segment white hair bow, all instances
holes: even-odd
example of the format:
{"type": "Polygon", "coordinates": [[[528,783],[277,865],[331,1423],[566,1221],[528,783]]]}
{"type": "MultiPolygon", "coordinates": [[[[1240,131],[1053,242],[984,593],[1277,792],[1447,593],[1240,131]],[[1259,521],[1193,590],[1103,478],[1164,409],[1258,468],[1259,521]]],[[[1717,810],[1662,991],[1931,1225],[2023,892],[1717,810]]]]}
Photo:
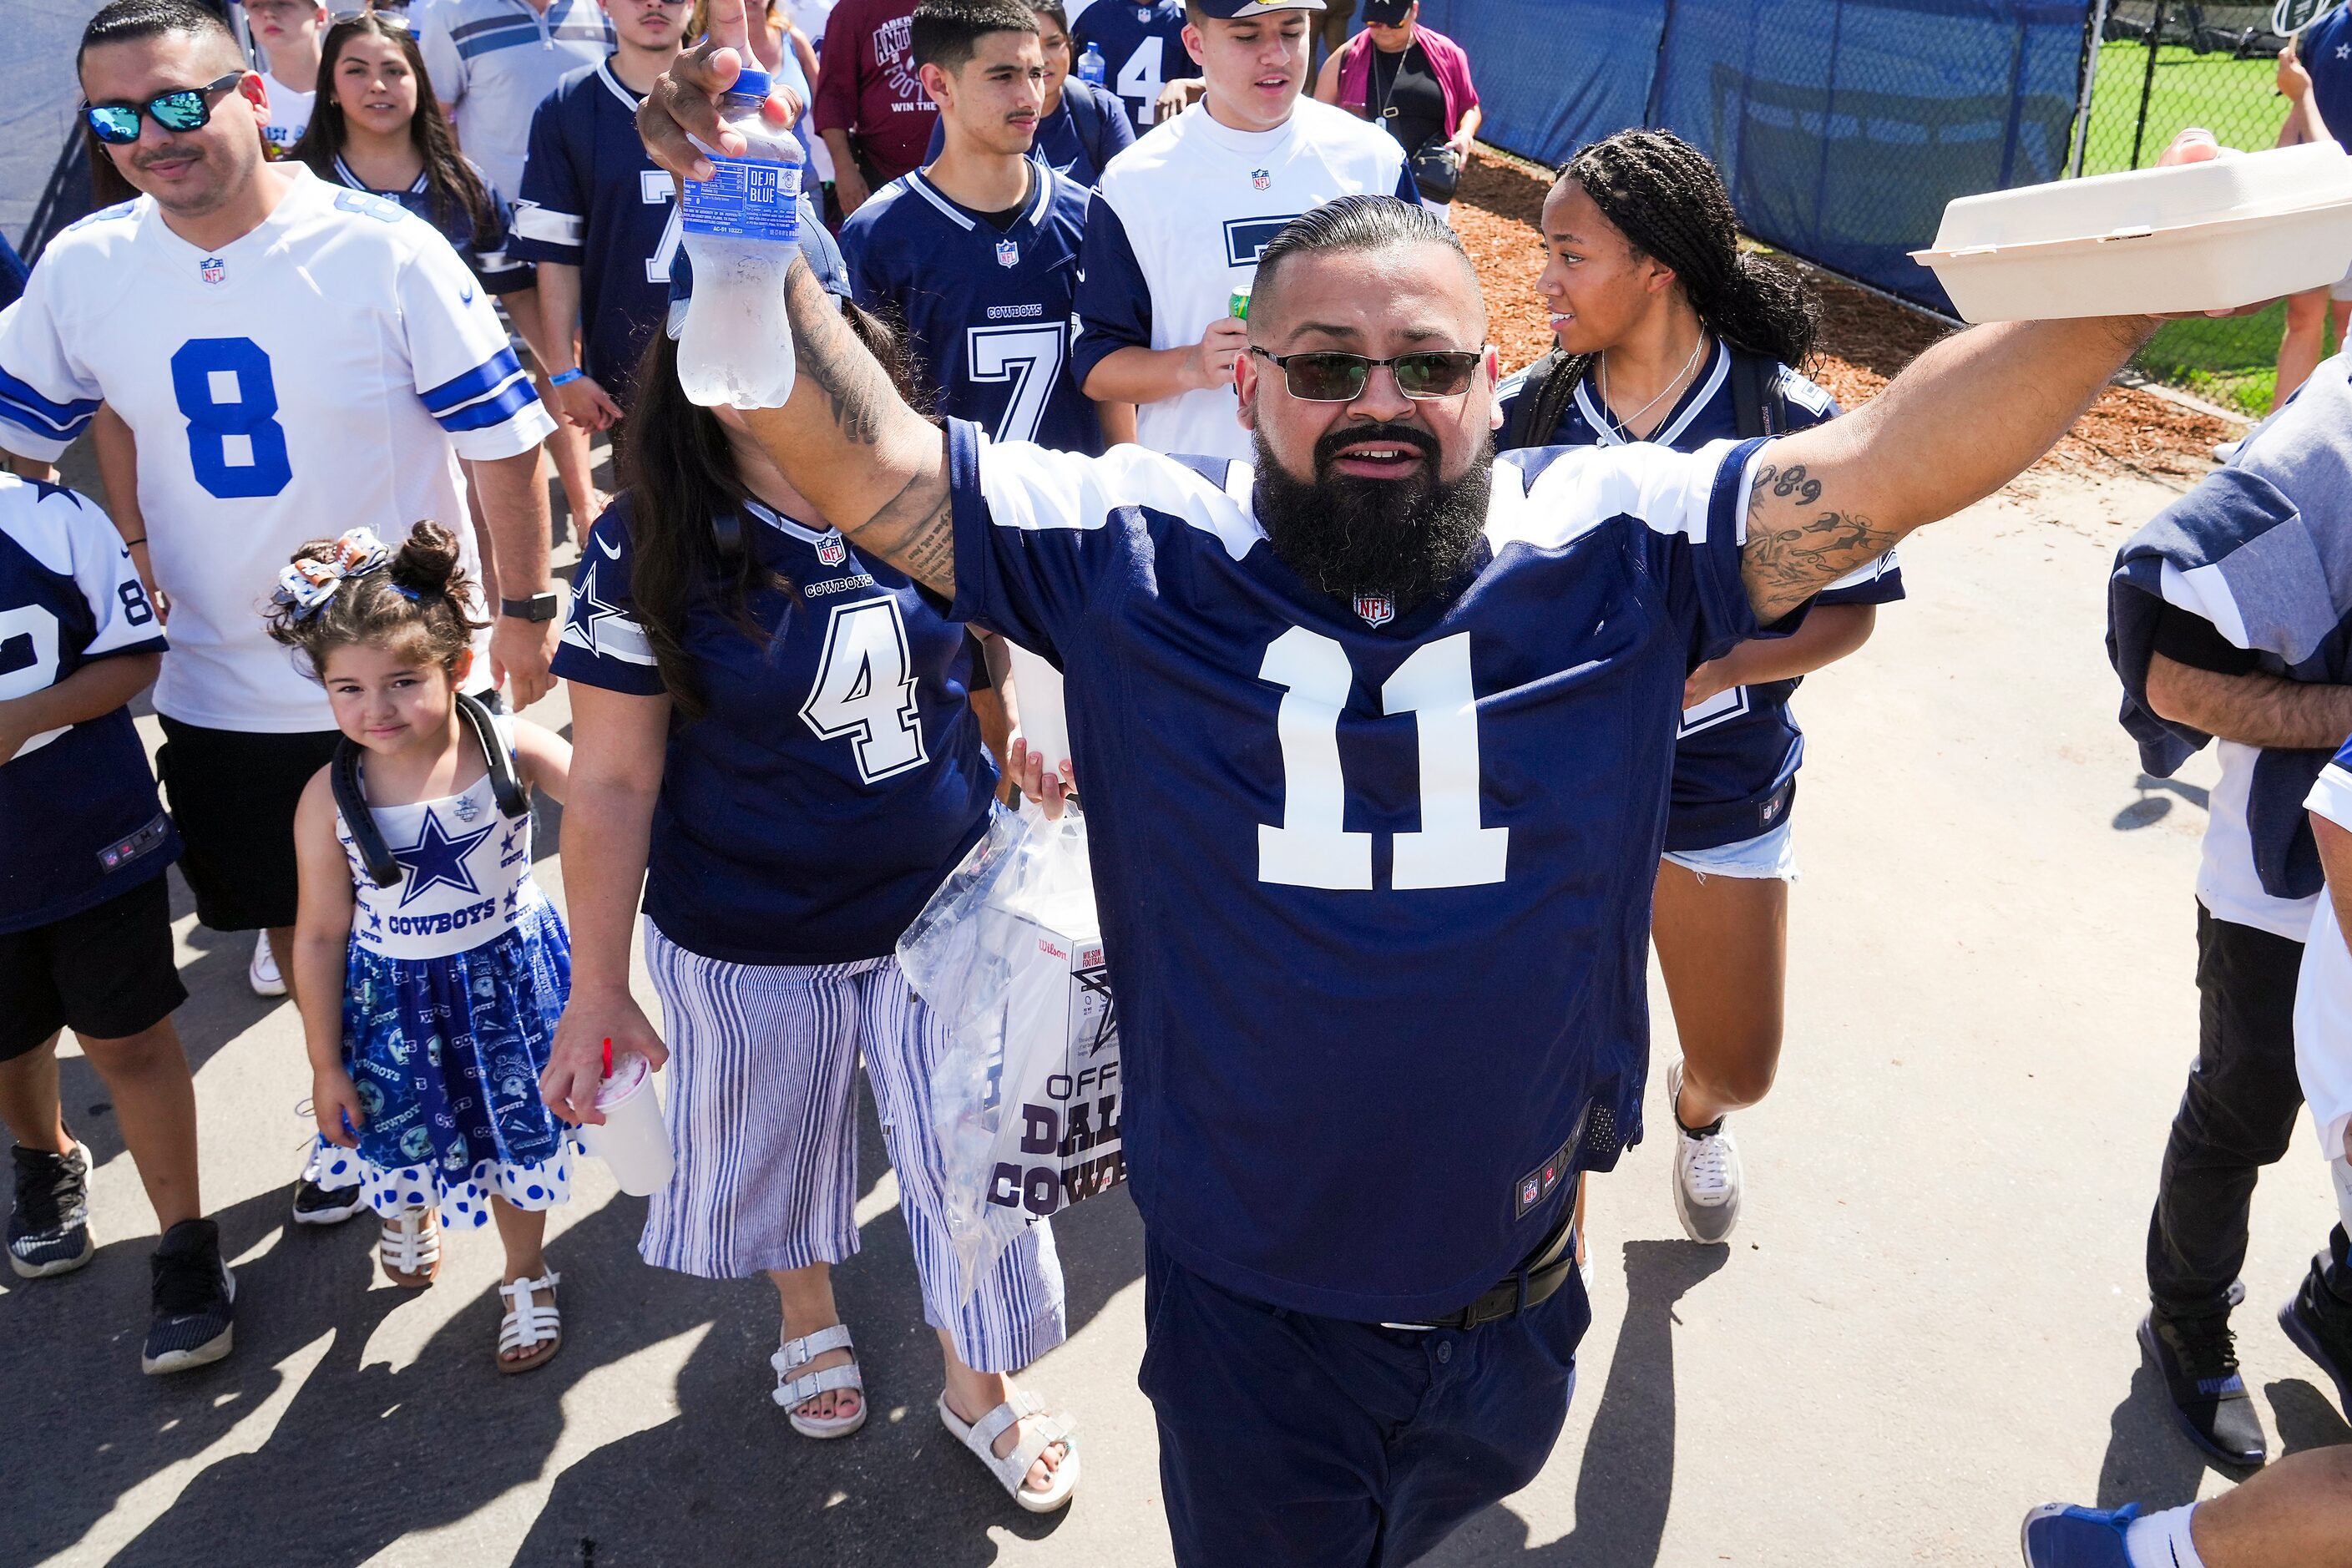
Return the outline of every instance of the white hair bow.
{"type": "Polygon", "coordinates": [[[362,526],[346,531],[336,542],[331,553],[324,559],[305,558],[289,563],[280,573],[279,584],[273,596],[277,602],[292,605],[299,618],[309,619],[325,606],[345,579],[360,576],[388,564],[392,552],[371,530],[362,526]]]}

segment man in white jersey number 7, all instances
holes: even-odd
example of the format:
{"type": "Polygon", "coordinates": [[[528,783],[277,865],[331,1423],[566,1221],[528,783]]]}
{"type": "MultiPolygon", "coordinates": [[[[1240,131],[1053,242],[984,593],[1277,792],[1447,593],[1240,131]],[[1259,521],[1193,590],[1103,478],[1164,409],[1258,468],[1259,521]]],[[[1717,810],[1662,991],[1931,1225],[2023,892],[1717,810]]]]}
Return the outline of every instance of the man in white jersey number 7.
{"type": "MultiPolygon", "coordinates": [[[[801,267],[786,285],[802,377],[785,406],[745,415],[762,448],[848,533],[983,624],[1060,661],[1129,1080],[1124,1124],[1131,1190],[1147,1226],[1145,1391],[1154,1403],[1175,1555],[1183,1563],[1402,1563],[1538,1472],[1563,1423],[1588,1307],[1572,1259],[1569,1209],[1579,1169],[1608,1167],[1638,1131],[1647,1056],[1644,943],[1684,679],[1740,638],[1789,630],[1823,585],[2014,476],[2059,435],[2155,325],[2145,319],[2003,324],[1947,339],[1862,411],[1805,434],[1680,453],[1650,445],[1492,456],[1495,364],[1475,275],[1455,235],[1415,203],[1356,195],[1308,211],[1271,241],[1260,264],[1237,392],[1256,463],[1172,459],[1128,446],[1092,458],[930,426],[902,403],[801,267]]],[[[709,93],[736,60],[708,47],[679,61],[639,113],[655,158],[691,179],[709,169],[686,135],[727,147],[709,93]]]]}
{"type": "Polygon", "coordinates": [[[458,457],[470,459],[496,549],[499,601],[486,663],[524,705],[544,693],[559,623],[548,573],[547,500],[536,481],[537,447],[552,427],[474,277],[436,229],[392,203],[320,182],[302,164],[263,161],[261,88],[218,16],[190,0],[112,0],[88,23],[78,63],[89,127],[141,197],[92,215],[50,242],[19,300],[0,316],[0,447],[52,462],[106,402],[137,437],[138,500],[155,574],[173,601],[170,649],[153,698],[167,738],[162,765],[201,921],[216,931],[268,931],[283,974],[297,899],[290,823],[304,782],[330,759],[337,737],[324,696],[266,637],[258,608],[296,545],[356,525],[400,537],[420,518],[445,521],[472,548],[458,457]]]}

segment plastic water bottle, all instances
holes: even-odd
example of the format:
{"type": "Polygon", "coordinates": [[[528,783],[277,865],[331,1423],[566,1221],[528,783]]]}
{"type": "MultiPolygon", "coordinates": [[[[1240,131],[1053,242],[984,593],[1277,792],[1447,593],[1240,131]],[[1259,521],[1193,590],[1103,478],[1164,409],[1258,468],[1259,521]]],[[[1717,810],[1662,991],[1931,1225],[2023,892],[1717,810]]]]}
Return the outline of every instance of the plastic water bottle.
{"type": "Polygon", "coordinates": [[[741,158],[726,158],[706,146],[715,168],[711,180],[685,182],[680,239],[690,259],[693,287],[678,345],[678,380],[688,399],[703,406],[777,407],[787,400],[795,378],[795,362],[785,300],[785,279],[798,249],[803,149],[789,131],[767,124],[759,110],[771,87],[767,74],[747,68],[721,100],[721,118],[747,139],[741,158]]]}
{"type": "Polygon", "coordinates": [[[1097,87],[1103,86],[1107,79],[1107,62],[1097,44],[1090,42],[1087,46],[1077,63],[1076,73],[1081,80],[1097,87]]]}

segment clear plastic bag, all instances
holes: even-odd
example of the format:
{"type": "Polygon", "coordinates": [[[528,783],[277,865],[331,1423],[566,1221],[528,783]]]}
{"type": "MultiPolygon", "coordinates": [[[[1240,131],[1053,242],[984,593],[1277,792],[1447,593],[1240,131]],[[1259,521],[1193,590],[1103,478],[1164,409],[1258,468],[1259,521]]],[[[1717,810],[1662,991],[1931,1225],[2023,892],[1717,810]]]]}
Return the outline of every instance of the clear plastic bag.
{"type": "Polygon", "coordinates": [[[947,1022],[950,1040],[931,1073],[934,1127],[945,1167],[943,1207],[966,1300],[1023,1229],[1124,1181],[1118,1037],[1087,858],[1085,820],[1075,805],[1055,823],[1026,804],[1019,812],[995,810],[988,832],[937,891],[900,940],[898,957],[913,989],[947,1022]]]}

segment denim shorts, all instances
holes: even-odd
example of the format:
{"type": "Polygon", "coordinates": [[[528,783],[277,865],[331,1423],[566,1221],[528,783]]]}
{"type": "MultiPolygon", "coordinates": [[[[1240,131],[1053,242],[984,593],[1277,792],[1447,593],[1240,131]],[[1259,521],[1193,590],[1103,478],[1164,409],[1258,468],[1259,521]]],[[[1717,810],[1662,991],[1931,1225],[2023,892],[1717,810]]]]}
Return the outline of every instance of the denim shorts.
{"type": "Polygon", "coordinates": [[[1778,826],[1747,840],[1704,849],[1665,851],[1663,858],[1703,877],[1714,875],[1756,879],[1778,879],[1792,883],[1800,877],[1793,853],[1791,816],[1785,816],[1778,826]]]}

